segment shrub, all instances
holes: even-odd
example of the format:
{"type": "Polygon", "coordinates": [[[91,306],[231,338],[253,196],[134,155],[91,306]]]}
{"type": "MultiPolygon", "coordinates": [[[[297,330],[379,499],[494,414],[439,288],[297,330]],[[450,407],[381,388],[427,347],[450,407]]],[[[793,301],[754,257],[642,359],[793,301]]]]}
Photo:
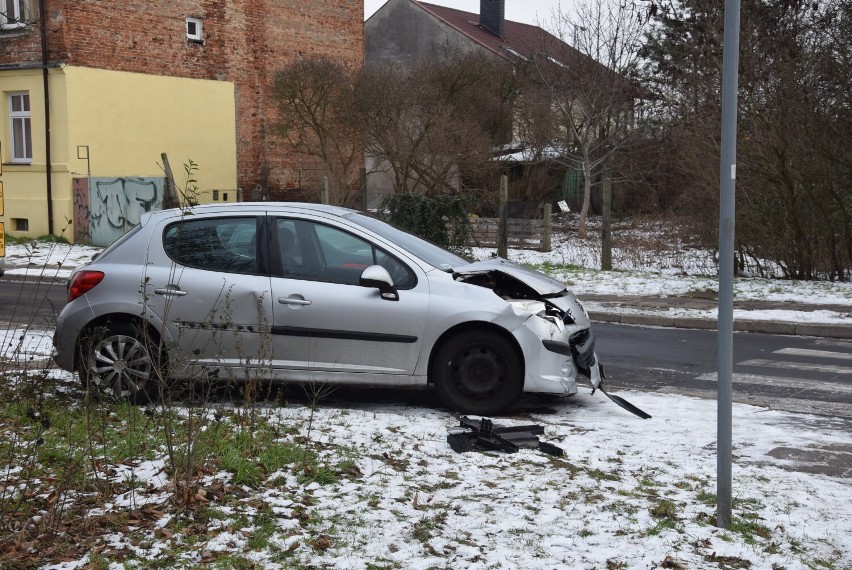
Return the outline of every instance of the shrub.
{"type": "Polygon", "coordinates": [[[458,253],[463,254],[467,252],[471,228],[468,216],[466,200],[462,197],[450,195],[427,196],[419,193],[403,193],[391,195],[384,199],[380,207],[382,218],[386,221],[437,245],[458,253]]]}

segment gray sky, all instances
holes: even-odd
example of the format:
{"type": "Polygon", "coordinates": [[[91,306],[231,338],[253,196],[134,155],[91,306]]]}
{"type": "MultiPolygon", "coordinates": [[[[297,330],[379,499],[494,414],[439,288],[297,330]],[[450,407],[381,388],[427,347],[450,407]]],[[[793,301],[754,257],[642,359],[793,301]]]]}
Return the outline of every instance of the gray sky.
{"type": "MultiPolygon", "coordinates": [[[[540,25],[546,29],[552,13],[560,4],[560,0],[506,0],[506,19],[523,23],[540,25]]],[[[430,3],[454,8],[474,13],[479,13],[480,0],[423,0],[430,3]]],[[[384,4],[386,0],[364,0],[365,19],[369,17],[384,4]]],[[[567,9],[573,4],[573,0],[561,0],[562,8],[567,9]]]]}

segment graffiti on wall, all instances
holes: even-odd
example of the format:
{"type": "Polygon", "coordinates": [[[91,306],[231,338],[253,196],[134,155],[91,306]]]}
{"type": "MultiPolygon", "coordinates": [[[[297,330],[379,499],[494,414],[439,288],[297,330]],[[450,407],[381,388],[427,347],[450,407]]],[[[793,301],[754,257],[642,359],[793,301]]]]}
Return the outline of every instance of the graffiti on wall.
{"type": "Polygon", "coordinates": [[[88,178],[72,178],[73,214],[73,238],[75,243],[91,243],[89,213],[89,195],[88,178]]]}
{"type": "Polygon", "coordinates": [[[163,177],[121,177],[117,178],[90,178],[88,186],[89,231],[92,245],[108,246],[139,222],[143,213],[161,209],[165,181],[163,177]]]}

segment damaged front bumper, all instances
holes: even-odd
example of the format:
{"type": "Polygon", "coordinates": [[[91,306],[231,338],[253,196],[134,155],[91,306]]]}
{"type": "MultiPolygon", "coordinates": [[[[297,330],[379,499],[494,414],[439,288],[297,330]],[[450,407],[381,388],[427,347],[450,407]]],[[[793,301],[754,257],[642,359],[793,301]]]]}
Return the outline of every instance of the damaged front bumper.
{"type": "Polygon", "coordinates": [[[456,280],[493,290],[495,294],[507,302],[510,308],[496,324],[510,329],[522,348],[526,363],[524,391],[571,395],[577,393],[577,377],[581,375],[589,379],[593,388],[599,389],[603,376],[601,367],[594,349],[595,341],[588,315],[574,294],[567,290],[564,284],[538,272],[498,258],[471,264],[455,270],[454,276],[456,280]],[[524,319],[517,326],[518,319],[524,319]]]}
{"type": "MultiPolygon", "coordinates": [[[[589,330],[589,341],[572,344],[543,340],[542,345],[549,351],[566,356],[571,356],[579,372],[588,378],[592,386],[592,394],[599,389],[609,399],[629,412],[643,419],[649,419],[651,415],[635,406],[623,398],[607,392],[603,382],[606,377],[603,367],[594,351],[594,337],[589,330]]],[[[575,381],[573,392],[565,392],[565,394],[575,394],[577,390],[575,381]]]]}
{"type": "Polygon", "coordinates": [[[546,297],[539,300],[520,300],[514,299],[509,301],[517,313],[524,312],[529,316],[514,333],[528,357],[524,391],[571,395],[577,393],[577,378],[581,376],[588,378],[593,389],[599,389],[603,378],[602,368],[595,352],[595,338],[588,315],[572,293],[565,291],[560,294],[546,297]]]}
{"type": "Polygon", "coordinates": [[[588,328],[566,327],[557,326],[550,321],[534,317],[524,322],[514,333],[528,358],[526,365],[525,391],[566,395],[577,394],[577,380],[580,375],[588,378],[594,390],[599,387],[603,378],[599,361],[594,349],[594,335],[588,328]]]}

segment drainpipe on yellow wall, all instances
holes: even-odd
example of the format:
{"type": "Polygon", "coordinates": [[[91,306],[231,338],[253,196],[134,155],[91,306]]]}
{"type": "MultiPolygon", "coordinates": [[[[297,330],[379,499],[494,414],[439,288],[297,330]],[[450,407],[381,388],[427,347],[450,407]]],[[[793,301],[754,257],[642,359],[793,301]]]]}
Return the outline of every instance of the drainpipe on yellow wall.
{"type": "Polygon", "coordinates": [[[46,172],[47,209],[48,225],[48,234],[53,235],[52,177],[51,154],[50,113],[50,98],[48,68],[47,34],[45,4],[44,0],[39,0],[40,18],[40,26],[42,61],[45,120],[46,172]]]}

